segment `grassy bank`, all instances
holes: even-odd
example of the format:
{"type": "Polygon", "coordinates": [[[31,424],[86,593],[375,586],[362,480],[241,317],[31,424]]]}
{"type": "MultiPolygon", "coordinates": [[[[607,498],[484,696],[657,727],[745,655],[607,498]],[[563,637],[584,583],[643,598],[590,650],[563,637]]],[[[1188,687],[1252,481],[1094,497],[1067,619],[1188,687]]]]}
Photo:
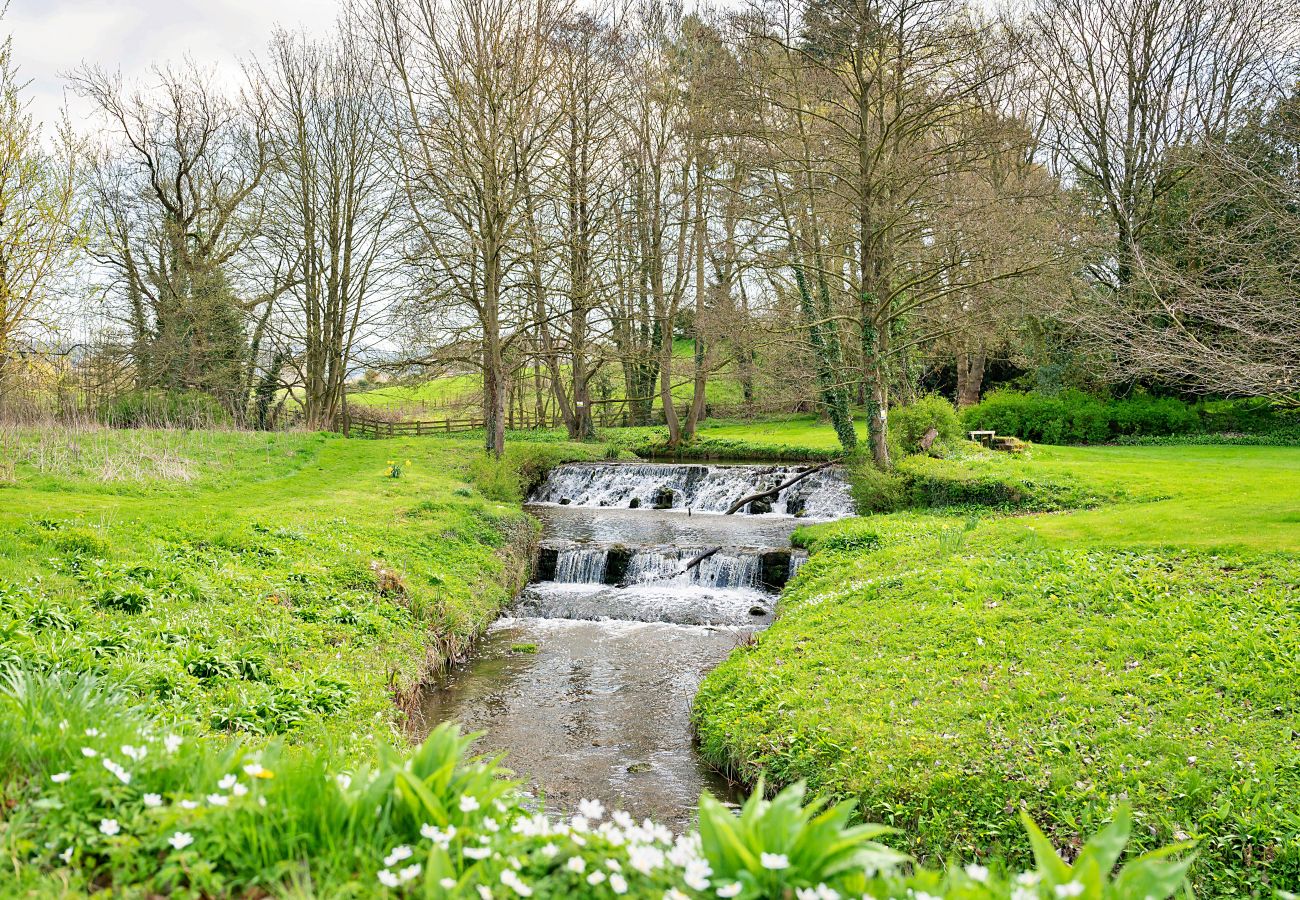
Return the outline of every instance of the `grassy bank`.
{"type": "Polygon", "coordinates": [[[400,708],[427,674],[457,654],[492,620],[524,576],[532,527],[517,505],[521,467],[537,469],[554,460],[595,455],[595,448],[556,444],[505,465],[485,464],[469,442],[443,440],[364,442],[320,434],[57,430],[12,432],[4,436],[15,471],[0,492],[0,654],[11,665],[94,673],[195,729],[259,735],[288,734],[292,740],[370,748],[375,735],[400,734],[400,708]]]}
{"type": "Polygon", "coordinates": [[[860,800],[865,818],[895,824],[910,836],[910,849],[932,862],[951,855],[1022,864],[1031,849],[1023,835],[1006,827],[1009,813],[1024,808],[1044,825],[1058,846],[1074,847],[1123,801],[1134,806],[1138,839],[1147,846],[1188,837],[1199,840],[1194,880],[1211,897],[1300,884],[1300,751],[1293,735],[1300,722],[1300,632],[1294,613],[1300,590],[1300,449],[1248,447],[1130,447],[1126,448],[1038,448],[1023,466],[1023,479],[1087,486],[1085,493],[1110,499],[1095,508],[1043,515],[897,513],[805,529],[800,535],[814,555],[782,597],[780,616],[771,629],[708,676],[697,699],[695,719],[706,756],[749,780],[762,773],[777,784],[805,778],[816,788],[860,800]]]}

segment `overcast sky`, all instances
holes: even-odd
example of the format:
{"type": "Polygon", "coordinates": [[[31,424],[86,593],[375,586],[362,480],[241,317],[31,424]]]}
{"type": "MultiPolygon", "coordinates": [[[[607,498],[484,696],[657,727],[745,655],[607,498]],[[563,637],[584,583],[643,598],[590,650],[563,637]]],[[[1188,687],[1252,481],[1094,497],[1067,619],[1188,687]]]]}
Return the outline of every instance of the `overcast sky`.
{"type": "MultiPolygon", "coordinates": [[[[59,75],[86,61],[121,70],[126,77],[145,75],[151,64],[190,55],[203,66],[220,63],[222,68],[237,72],[237,59],[262,49],[277,23],[293,29],[303,24],[312,32],[323,32],[334,22],[338,0],[10,0],[8,12],[0,24],[0,33],[12,33],[15,59],[24,78],[31,81],[32,112],[42,121],[52,121],[63,102],[65,81],[59,75]]],[[[88,108],[74,98],[68,98],[75,124],[83,125],[88,108]]]]}

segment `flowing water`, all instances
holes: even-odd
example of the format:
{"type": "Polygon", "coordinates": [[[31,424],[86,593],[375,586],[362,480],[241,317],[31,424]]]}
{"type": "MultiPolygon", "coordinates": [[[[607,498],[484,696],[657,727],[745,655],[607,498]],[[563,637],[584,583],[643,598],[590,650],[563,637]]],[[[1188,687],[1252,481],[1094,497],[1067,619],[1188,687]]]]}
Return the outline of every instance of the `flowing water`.
{"type": "Polygon", "coordinates": [[[520,593],[509,616],[495,623],[470,662],[458,667],[425,694],[422,709],[427,726],[451,719],[484,734],[476,749],[489,754],[508,753],[506,764],[553,808],[570,811],[585,796],[678,826],[689,824],[702,789],[728,799],[732,789],[700,760],[691,747],[688,710],[701,678],[748,637],[771,622],[777,592],[802,564],[804,554],[790,549],[789,536],[799,523],[852,514],[847,486],[835,470],[816,473],[766,503],[730,516],[720,514],[737,499],[790,478],[799,467],[604,463],[561,465],[535,493],[528,508],[544,524],[535,580],[520,593]],[[715,547],[721,548],[687,572],[681,570],[698,555],[715,547]]]}

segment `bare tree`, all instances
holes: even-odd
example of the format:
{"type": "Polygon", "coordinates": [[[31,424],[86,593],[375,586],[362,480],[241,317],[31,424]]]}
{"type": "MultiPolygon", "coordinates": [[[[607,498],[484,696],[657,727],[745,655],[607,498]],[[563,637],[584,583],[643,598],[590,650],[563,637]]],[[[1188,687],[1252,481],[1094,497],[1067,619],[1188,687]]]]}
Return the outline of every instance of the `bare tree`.
{"type": "Polygon", "coordinates": [[[212,76],[191,64],[179,69],[157,67],[155,89],[127,88],[119,75],[86,66],[71,76],[74,89],[95,104],[118,142],[99,153],[89,184],[95,233],[89,249],[108,277],[106,286],[130,332],[139,383],[146,387],[202,390],[217,396],[237,417],[244,415],[254,372],[254,363],[273,300],[286,282],[274,274],[251,281],[241,278],[241,255],[264,229],[263,209],[257,203],[258,190],[267,172],[270,154],[264,105],[255,92],[244,92],[237,103],[214,88],[212,76]]]}
{"type": "Polygon", "coordinates": [[[344,387],[360,328],[375,319],[375,306],[387,286],[396,233],[394,211],[398,195],[393,189],[384,157],[387,106],[379,100],[375,55],[358,41],[352,29],[342,28],[332,43],[313,43],[303,36],[282,32],[273,37],[266,61],[252,63],[251,73],[264,87],[268,102],[270,148],[273,161],[265,192],[276,214],[267,221],[268,236],[293,277],[275,321],[282,357],[297,370],[306,426],[315,429],[332,427],[341,411],[344,387]]]}
{"type": "Polygon", "coordinates": [[[1039,93],[1045,144],[1060,171],[1092,195],[1113,232],[1113,251],[1098,259],[1091,274],[1118,290],[1132,279],[1136,249],[1160,199],[1177,185],[1181,172],[1164,164],[1172,149],[1205,138],[1222,137],[1240,112],[1258,99],[1258,91],[1275,83],[1280,50],[1293,40],[1300,11],[1293,0],[1041,0],[1031,17],[1033,58],[1041,89],[1039,93]]]}
{"type": "Polygon", "coordinates": [[[524,317],[509,307],[508,280],[524,255],[525,205],[530,179],[557,121],[544,96],[548,47],[568,8],[562,0],[376,0],[370,20],[388,69],[394,97],[395,137],[400,180],[412,224],[420,236],[419,253],[427,255],[427,284],[434,302],[456,304],[470,310],[480,348],[488,449],[499,455],[503,451],[510,372],[507,349],[524,317]]]}
{"type": "Polygon", "coordinates": [[[39,127],[27,109],[13,57],[10,38],[0,44],[0,408],[5,400],[4,382],[17,337],[47,309],[53,285],[83,240],[74,222],[76,190],[82,154],[66,125],[58,132],[55,150],[44,147],[39,127]]]}

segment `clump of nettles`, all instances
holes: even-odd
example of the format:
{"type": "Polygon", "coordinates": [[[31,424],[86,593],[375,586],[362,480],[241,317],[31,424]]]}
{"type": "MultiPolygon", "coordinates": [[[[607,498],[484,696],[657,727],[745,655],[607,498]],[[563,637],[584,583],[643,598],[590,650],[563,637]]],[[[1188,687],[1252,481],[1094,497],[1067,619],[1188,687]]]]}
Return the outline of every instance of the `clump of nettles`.
{"type": "Polygon", "coordinates": [[[1129,837],[1130,817],[1125,809],[1067,865],[1026,818],[1039,868],[1009,877],[979,864],[927,871],[878,841],[891,830],[879,825],[851,824],[854,804],[807,800],[802,785],[790,786],[768,801],[761,786],[737,813],[707,795],[701,798],[698,829],[684,834],[586,799],[569,816],[551,817],[524,798],[494,763],[468,756],[469,740],[452,725],[441,725],[410,755],[379,747],[374,765],[341,772],[329,757],[273,743],[255,748],[174,732],[89,677],[15,671],[0,688],[0,734],[39,734],[22,754],[0,739],[0,765],[13,774],[11,803],[41,813],[10,818],[10,847],[20,848],[12,871],[28,884],[44,878],[60,885],[225,896],[264,890],[309,859],[312,889],[327,897],[345,889],[353,896],[463,897],[478,900],[521,897],[769,898],[827,900],[843,897],[907,900],[1049,900],[1123,898],[1164,900],[1182,888],[1190,859],[1172,862],[1168,850],[1137,858],[1113,874],[1129,837]]]}

